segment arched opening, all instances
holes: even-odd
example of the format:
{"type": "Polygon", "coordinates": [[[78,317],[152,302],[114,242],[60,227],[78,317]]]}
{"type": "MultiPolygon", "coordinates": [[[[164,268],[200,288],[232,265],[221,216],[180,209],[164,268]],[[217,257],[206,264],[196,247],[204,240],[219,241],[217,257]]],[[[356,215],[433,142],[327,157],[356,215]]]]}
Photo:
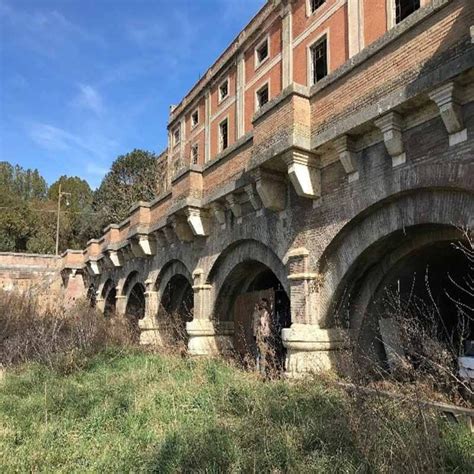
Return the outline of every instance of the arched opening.
{"type": "Polygon", "coordinates": [[[96,303],[97,295],[95,286],[92,284],[88,287],[87,291],[86,298],[91,308],[95,308],[96,307],[96,303]]]}
{"type": "Polygon", "coordinates": [[[390,234],[369,247],[358,257],[345,277],[343,291],[336,292],[336,298],[341,302],[339,315],[343,314],[352,331],[356,363],[364,374],[396,374],[413,379],[424,372],[442,381],[442,372],[451,371],[451,376],[457,376],[459,357],[465,356],[470,341],[474,340],[474,299],[473,252],[467,236],[457,229],[439,225],[419,225],[390,234]]]}
{"type": "Polygon", "coordinates": [[[114,283],[112,280],[108,280],[105,284],[102,291],[102,295],[104,299],[104,317],[108,318],[112,317],[116,311],[116,288],[114,283]]]}
{"type": "Polygon", "coordinates": [[[194,296],[191,284],[185,276],[180,274],[176,274],[169,279],[162,293],[158,317],[162,338],[170,344],[181,347],[183,350],[187,347],[188,337],[186,330],[186,323],[193,320],[194,304],[194,296]]]}
{"type": "Polygon", "coordinates": [[[270,268],[261,262],[254,260],[247,260],[236,265],[225,279],[220,289],[215,308],[215,316],[218,323],[225,325],[231,324],[233,328],[233,344],[236,355],[246,367],[254,367],[262,372],[279,371],[284,367],[285,351],[282,343],[281,334],[282,329],[290,326],[291,322],[290,303],[288,296],[281,282],[270,268]]]}
{"type": "Polygon", "coordinates": [[[126,309],[125,313],[128,321],[132,330],[133,335],[137,338],[139,338],[140,330],[138,321],[144,318],[145,314],[145,288],[143,284],[137,281],[131,288],[128,297],[126,309]]]}

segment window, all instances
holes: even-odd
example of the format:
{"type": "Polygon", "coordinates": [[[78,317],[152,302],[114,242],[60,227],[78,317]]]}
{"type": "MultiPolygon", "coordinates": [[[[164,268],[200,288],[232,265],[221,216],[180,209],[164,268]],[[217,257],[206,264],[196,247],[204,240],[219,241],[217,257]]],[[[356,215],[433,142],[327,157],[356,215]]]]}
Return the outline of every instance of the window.
{"type": "Polygon", "coordinates": [[[263,42],[258,45],[255,50],[255,55],[256,67],[260,66],[269,56],[269,42],[267,37],[263,42]]]}
{"type": "Polygon", "coordinates": [[[328,75],[327,56],[327,39],[325,35],[324,37],[311,47],[310,51],[311,59],[312,84],[314,84],[323,78],[328,75]]]}
{"type": "Polygon", "coordinates": [[[178,126],[173,132],[173,145],[176,146],[180,141],[180,127],[178,126]]]}
{"type": "Polygon", "coordinates": [[[320,7],[324,4],[326,0],[309,0],[310,4],[310,13],[313,13],[320,7]]]}
{"type": "Polygon", "coordinates": [[[229,94],[229,81],[227,78],[219,87],[219,101],[223,101],[229,94]]]}
{"type": "Polygon", "coordinates": [[[199,113],[197,108],[192,114],[191,117],[191,123],[192,127],[195,127],[199,122],[199,113]]]}
{"type": "Polygon", "coordinates": [[[259,109],[269,101],[269,88],[268,84],[266,84],[256,92],[256,108],[259,109]]]}
{"type": "Polygon", "coordinates": [[[228,146],[228,120],[226,119],[219,125],[219,129],[220,147],[220,151],[221,151],[225,150],[228,146]]]}
{"type": "Polygon", "coordinates": [[[198,144],[196,144],[192,146],[191,151],[191,163],[194,164],[198,164],[199,154],[199,149],[198,144]]]}
{"type": "Polygon", "coordinates": [[[396,22],[397,24],[403,20],[408,16],[420,8],[420,0],[395,0],[395,4],[396,22]]]}

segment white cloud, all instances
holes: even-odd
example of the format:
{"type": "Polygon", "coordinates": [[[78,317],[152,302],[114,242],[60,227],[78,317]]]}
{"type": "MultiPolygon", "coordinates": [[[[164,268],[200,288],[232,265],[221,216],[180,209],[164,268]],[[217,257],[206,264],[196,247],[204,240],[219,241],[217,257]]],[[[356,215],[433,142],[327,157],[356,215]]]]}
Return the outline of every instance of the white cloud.
{"type": "Polygon", "coordinates": [[[104,107],[102,98],[99,92],[95,88],[90,85],[86,84],[79,84],[79,92],[78,96],[74,99],[73,103],[83,109],[90,110],[100,117],[104,111],[104,107]]]}

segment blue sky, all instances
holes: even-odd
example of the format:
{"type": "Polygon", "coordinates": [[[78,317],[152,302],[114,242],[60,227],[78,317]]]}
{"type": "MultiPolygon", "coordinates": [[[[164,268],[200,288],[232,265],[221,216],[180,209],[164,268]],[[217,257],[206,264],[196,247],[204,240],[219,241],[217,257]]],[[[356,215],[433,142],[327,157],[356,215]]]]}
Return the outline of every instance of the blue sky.
{"type": "Polygon", "coordinates": [[[166,147],[166,129],[169,105],[178,102],[259,9],[266,0],[0,0],[0,160],[30,168],[37,168],[50,184],[63,174],[81,176],[95,188],[116,157],[137,147],[158,152],[166,147]]]}

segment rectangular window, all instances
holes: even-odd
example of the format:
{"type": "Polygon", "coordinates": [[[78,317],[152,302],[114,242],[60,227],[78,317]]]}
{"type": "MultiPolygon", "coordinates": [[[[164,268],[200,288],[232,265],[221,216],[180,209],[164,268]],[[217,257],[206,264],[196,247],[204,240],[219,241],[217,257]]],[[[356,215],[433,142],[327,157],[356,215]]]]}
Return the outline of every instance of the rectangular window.
{"type": "Polygon", "coordinates": [[[263,42],[258,45],[255,50],[256,63],[256,67],[257,67],[265,61],[269,56],[269,49],[268,38],[266,38],[263,42]]]}
{"type": "Polygon", "coordinates": [[[192,127],[195,127],[199,122],[199,113],[197,108],[192,114],[191,117],[191,123],[192,127]]]}
{"type": "Polygon", "coordinates": [[[228,146],[228,121],[226,118],[226,120],[222,122],[219,126],[220,149],[220,151],[221,151],[225,150],[228,146]]]}
{"type": "Polygon", "coordinates": [[[173,132],[173,145],[176,146],[180,141],[180,127],[178,126],[173,132]]]}
{"type": "Polygon", "coordinates": [[[396,20],[397,24],[403,20],[414,12],[420,8],[420,0],[395,0],[396,20]]]}
{"type": "Polygon", "coordinates": [[[264,105],[269,101],[269,88],[268,84],[266,84],[256,92],[257,104],[257,109],[261,108],[264,105]]]}
{"type": "Polygon", "coordinates": [[[196,144],[192,146],[191,151],[191,163],[194,164],[198,164],[199,156],[199,149],[198,144],[196,144]]]}
{"type": "Polygon", "coordinates": [[[327,39],[325,35],[324,37],[313,46],[311,48],[311,55],[312,77],[312,84],[314,84],[323,78],[328,75],[327,54],[327,39]]]}
{"type": "Polygon", "coordinates": [[[227,78],[219,87],[219,101],[223,101],[229,94],[229,81],[227,78]]]}
{"type": "Polygon", "coordinates": [[[313,13],[320,7],[324,4],[326,0],[310,0],[310,9],[311,13],[313,13]]]}

